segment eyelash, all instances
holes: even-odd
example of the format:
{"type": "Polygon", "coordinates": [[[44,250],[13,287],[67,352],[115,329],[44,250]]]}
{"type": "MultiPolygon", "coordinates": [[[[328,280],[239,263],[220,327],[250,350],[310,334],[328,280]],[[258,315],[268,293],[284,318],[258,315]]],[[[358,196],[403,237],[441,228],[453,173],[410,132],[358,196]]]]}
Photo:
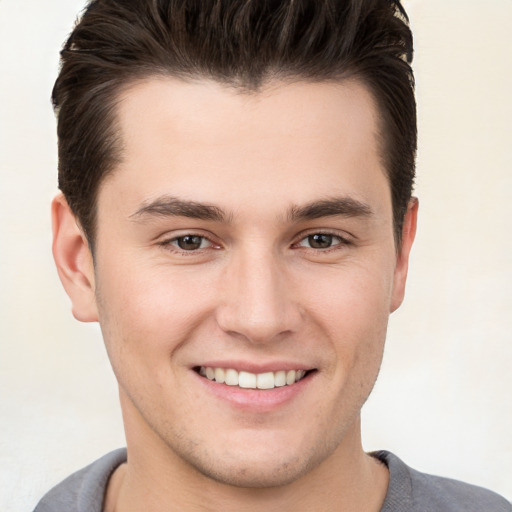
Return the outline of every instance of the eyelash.
{"type": "Polygon", "coordinates": [[[191,232],[169,239],[164,240],[158,244],[169,250],[185,255],[193,255],[203,251],[207,249],[220,247],[216,244],[206,236],[204,235],[191,232]],[[189,238],[200,238],[201,240],[200,244],[202,245],[206,240],[210,245],[207,247],[200,247],[197,249],[186,250],[181,248],[177,245],[179,240],[182,239],[189,238]]]}
{"type": "Polygon", "coordinates": [[[312,232],[301,234],[301,238],[294,244],[294,247],[302,247],[307,250],[316,252],[325,253],[342,249],[344,247],[351,245],[351,242],[346,238],[337,233],[333,233],[328,231],[312,231],[312,232]],[[332,241],[336,240],[338,242],[333,244],[326,248],[322,248],[306,247],[299,245],[305,241],[312,236],[325,236],[329,237],[333,239],[332,241]]]}
{"type": "MultiPolygon", "coordinates": [[[[316,253],[327,253],[341,249],[352,244],[350,240],[338,234],[327,231],[314,231],[307,233],[302,233],[298,241],[292,244],[292,248],[297,249],[303,249],[309,251],[313,251],[316,253]],[[306,247],[301,245],[304,241],[313,236],[325,236],[330,237],[337,242],[325,248],[306,247]]],[[[204,235],[191,232],[169,239],[164,240],[158,244],[166,249],[184,255],[195,255],[211,248],[216,249],[220,248],[219,244],[215,244],[211,239],[204,235]],[[189,250],[183,249],[178,246],[179,240],[189,237],[201,238],[201,246],[205,241],[209,243],[209,246],[189,250]]]]}

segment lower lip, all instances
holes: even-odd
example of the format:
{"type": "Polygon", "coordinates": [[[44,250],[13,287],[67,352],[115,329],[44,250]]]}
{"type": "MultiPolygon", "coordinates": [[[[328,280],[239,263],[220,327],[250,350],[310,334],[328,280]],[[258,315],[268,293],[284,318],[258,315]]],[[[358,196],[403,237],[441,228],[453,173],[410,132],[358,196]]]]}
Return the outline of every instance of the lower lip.
{"type": "Polygon", "coordinates": [[[232,406],[240,410],[251,412],[269,412],[282,407],[291,402],[299,395],[305,392],[306,388],[312,383],[316,372],[313,372],[294,384],[265,390],[241,388],[237,386],[230,386],[225,384],[221,384],[203,377],[196,373],[196,376],[207,389],[211,393],[220,399],[227,402],[232,406]]]}

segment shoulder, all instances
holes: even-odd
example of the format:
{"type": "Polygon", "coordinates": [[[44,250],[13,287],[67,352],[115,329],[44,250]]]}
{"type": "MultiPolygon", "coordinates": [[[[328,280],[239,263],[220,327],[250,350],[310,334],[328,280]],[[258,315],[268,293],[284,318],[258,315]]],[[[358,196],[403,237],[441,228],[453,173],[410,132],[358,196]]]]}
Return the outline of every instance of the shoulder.
{"type": "Polygon", "coordinates": [[[413,494],[417,503],[423,506],[430,502],[432,510],[458,511],[463,510],[466,512],[512,512],[512,505],[501,496],[489,490],[476,486],[451,479],[439,477],[422,473],[411,469],[410,471],[412,484],[413,494]]]}
{"type": "Polygon", "coordinates": [[[44,496],[35,508],[34,512],[101,512],[103,508],[103,500],[108,480],[116,468],[126,461],[126,449],[120,449],[106,455],[84,468],[74,473],[52,489],[44,496]]]}
{"type": "Polygon", "coordinates": [[[495,493],[486,489],[454,480],[426,474],[415,470],[409,467],[397,457],[389,452],[382,451],[371,454],[388,466],[390,474],[390,481],[386,498],[381,512],[485,512],[512,512],[512,505],[502,497],[495,493]]]}

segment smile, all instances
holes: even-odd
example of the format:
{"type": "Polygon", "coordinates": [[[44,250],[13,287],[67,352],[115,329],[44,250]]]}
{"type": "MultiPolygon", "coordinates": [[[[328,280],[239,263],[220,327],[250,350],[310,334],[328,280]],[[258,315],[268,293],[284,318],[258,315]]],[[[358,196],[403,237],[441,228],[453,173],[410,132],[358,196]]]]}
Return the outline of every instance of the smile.
{"type": "Polygon", "coordinates": [[[292,385],[304,378],[308,372],[305,370],[284,370],[273,372],[258,373],[258,374],[243,371],[239,371],[230,368],[226,369],[218,367],[206,367],[202,366],[198,368],[198,373],[202,376],[210,380],[219,383],[246,389],[256,389],[265,390],[292,385]]]}

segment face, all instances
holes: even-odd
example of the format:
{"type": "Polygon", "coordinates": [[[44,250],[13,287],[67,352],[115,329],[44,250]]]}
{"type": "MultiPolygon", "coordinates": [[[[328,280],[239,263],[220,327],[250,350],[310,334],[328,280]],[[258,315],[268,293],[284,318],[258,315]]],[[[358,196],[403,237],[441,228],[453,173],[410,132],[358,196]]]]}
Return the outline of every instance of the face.
{"type": "Polygon", "coordinates": [[[372,96],[356,82],[274,84],[255,94],[240,93],[211,82],[182,82],[171,79],[152,79],[136,84],[124,94],[119,106],[119,123],[125,148],[123,163],[100,185],[94,275],[90,276],[94,312],[87,319],[99,318],[111,362],[119,382],[128,446],[140,447],[222,482],[251,487],[283,484],[349,453],[357,442],[359,413],[376,379],[381,360],[388,317],[402,299],[409,245],[407,236],[400,251],[394,245],[390,191],[380,157],[377,116],[372,96]]]}

